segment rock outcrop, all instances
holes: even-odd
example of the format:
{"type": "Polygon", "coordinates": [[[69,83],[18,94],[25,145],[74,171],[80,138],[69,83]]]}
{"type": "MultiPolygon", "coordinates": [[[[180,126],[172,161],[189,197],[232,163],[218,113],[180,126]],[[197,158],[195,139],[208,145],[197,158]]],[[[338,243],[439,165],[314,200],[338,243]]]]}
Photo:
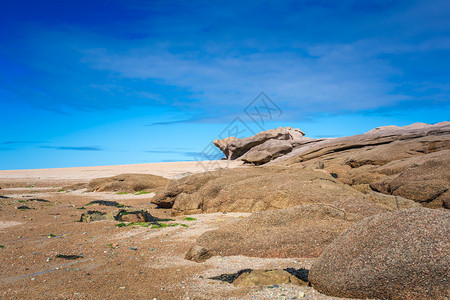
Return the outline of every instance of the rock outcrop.
{"type": "MultiPolygon", "coordinates": [[[[422,155],[413,159],[402,160],[401,164],[409,163],[401,172],[383,177],[370,183],[370,187],[374,190],[387,194],[401,196],[425,204],[426,206],[435,208],[440,207],[450,208],[450,150],[445,150],[435,153],[422,155]]],[[[378,168],[382,172],[392,168],[394,164],[391,164],[385,168],[378,168]]]]}
{"type": "Polygon", "coordinates": [[[290,127],[284,127],[286,128],[278,127],[280,128],[264,131],[263,131],[251,137],[239,139],[234,137],[228,137],[224,139],[212,141],[224,154],[226,158],[231,160],[238,159],[254,147],[259,146],[270,140],[285,141],[289,141],[291,145],[289,150],[281,144],[275,147],[276,143],[272,143],[263,147],[259,147],[260,151],[268,151],[273,156],[277,157],[278,154],[284,154],[292,150],[292,144],[301,143],[305,134],[299,129],[294,129],[290,127]]]}
{"type": "Polygon", "coordinates": [[[426,207],[435,208],[443,207],[448,208],[450,199],[450,122],[444,122],[433,125],[421,123],[403,127],[390,126],[378,128],[361,135],[332,139],[310,143],[294,149],[289,153],[268,163],[270,165],[293,166],[301,166],[305,168],[321,168],[330,173],[334,173],[339,181],[354,186],[364,184],[369,185],[372,190],[389,195],[399,196],[416,201],[426,207]]]}
{"type": "Polygon", "coordinates": [[[124,174],[116,176],[103,178],[94,179],[88,183],[88,191],[93,192],[101,192],[105,191],[120,192],[125,192],[130,193],[152,189],[158,188],[165,187],[169,181],[168,179],[163,177],[149,174],[124,174]]]}
{"type": "Polygon", "coordinates": [[[414,208],[381,214],[369,217],[351,226],[331,243],[314,263],[309,273],[309,280],[315,289],[330,296],[355,298],[398,299],[446,299],[450,297],[450,292],[448,283],[450,270],[450,212],[443,210],[435,210],[424,208],[414,208]]]}
{"type": "Polygon", "coordinates": [[[362,209],[366,212],[373,210],[368,215],[381,212],[381,209],[399,209],[399,203],[405,207],[412,207],[416,205],[413,201],[404,199],[400,197],[379,197],[370,194],[370,200],[367,195],[339,181],[327,173],[294,167],[252,167],[221,170],[205,173],[197,174],[170,182],[165,191],[156,195],[151,201],[160,207],[172,208],[172,215],[223,212],[255,212],[287,208],[299,205],[320,203],[334,205],[338,207],[342,205],[350,212],[362,209]],[[371,205],[380,200],[382,205],[371,205]]]}

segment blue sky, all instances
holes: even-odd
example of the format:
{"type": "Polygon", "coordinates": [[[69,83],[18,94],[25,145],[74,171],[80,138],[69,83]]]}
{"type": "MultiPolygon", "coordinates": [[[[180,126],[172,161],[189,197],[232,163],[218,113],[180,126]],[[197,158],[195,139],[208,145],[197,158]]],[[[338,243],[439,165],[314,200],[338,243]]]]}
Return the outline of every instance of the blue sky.
{"type": "Polygon", "coordinates": [[[389,125],[405,125],[416,122],[434,123],[450,119],[450,3],[444,0],[410,1],[323,1],[132,1],[113,0],[103,1],[29,1],[3,1],[0,13],[0,104],[2,126],[0,132],[0,169],[46,168],[122,164],[199,159],[215,138],[224,136],[224,129],[237,118],[249,129],[243,135],[280,126],[300,127],[309,137],[340,136],[362,133],[378,126],[389,125]],[[263,125],[254,122],[244,110],[263,91],[281,111],[266,119],[263,125]]]}

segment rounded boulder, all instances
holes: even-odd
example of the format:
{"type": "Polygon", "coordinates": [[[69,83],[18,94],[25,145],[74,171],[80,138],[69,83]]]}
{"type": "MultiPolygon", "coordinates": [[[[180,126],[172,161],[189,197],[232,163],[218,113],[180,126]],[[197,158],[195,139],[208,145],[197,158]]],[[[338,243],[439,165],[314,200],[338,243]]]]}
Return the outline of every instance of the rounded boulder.
{"type": "Polygon", "coordinates": [[[443,210],[436,210],[424,208],[411,208],[375,215],[364,219],[354,224],[347,229],[328,246],[314,263],[309,274],[309,280],[314,288],[323,293],[331,296],[355,298],[400,299],[446,299],[450,296],[448,283],[450,248],[450,212],[443,210]]]}

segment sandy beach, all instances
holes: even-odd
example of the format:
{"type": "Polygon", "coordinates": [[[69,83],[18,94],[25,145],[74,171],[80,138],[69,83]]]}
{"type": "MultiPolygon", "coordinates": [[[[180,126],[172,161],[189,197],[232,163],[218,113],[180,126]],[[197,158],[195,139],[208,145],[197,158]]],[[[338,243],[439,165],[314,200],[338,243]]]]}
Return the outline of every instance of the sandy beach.
{"type": "Polygon", "coordinates": [[[96,178],[112,176],[126,173],[151,174],[171,178],[184,173],[196,173],[216,170],[220,168],[234,168],[242,165],[242,162],[236,161],[219,160],[215,161],[201,161],[173,162],[138,164],[104,166],[82,167],[64,168],[42,169],[14,170],[0,170],[0,179],[13,179],[21,178],[41,180],[43,181],[48,180],[62,179],[79,180],[90,180],[96,178]]]}

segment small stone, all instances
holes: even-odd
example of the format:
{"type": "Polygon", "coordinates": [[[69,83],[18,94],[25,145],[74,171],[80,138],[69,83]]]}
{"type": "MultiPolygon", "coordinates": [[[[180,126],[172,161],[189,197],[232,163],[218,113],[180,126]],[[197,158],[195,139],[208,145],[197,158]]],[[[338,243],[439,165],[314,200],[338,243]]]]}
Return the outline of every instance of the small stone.
{"type": "Polygon", "coordinates": [[[198,245],[192,247],[185,256],[185,259],[190,260],[197,262],[202,262],[212,257],[213,254],[205,248],[202,247],[198,245]]]}
{"type": "Polygon", "coordinates": [[[138,250],[137,247],[131,247],[128,249],[132,250],[136,250],[134,251],[138,250]]]}
{"type": "Polygon", "coordinates": [[[304,298],[305,297],[305,293],[303,292],[299,292],[299,298],[304,298]]]}

